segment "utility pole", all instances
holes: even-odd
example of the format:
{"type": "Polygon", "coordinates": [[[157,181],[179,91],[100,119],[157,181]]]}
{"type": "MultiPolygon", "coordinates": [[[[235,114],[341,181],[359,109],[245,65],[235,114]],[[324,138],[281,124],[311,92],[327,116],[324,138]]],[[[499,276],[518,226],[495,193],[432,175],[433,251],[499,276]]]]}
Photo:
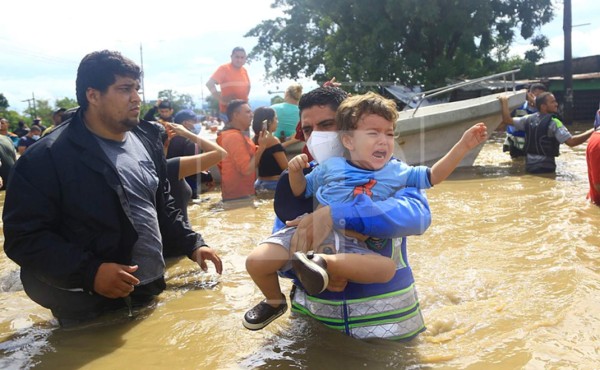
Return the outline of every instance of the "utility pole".
{"type": "Polygon", "coordinates": [[[23,100],[22,102],[27,102],[28,104],[28,109],[33,120],[37,117],[36,102],[35,97],[33,91],[32,93],[32,98],[23,100]],[[33,110],[31,109],[32,107],[33,105],[33,110]]]}
{"type": "Polygon", "coordinates": [[[573,121],[573,91],[572,87],[573,83],[572,78],[572,46],[571,41],[572,27],[572,23],[571,0],[564,0],[563,26],[564,36],[564,98],[563,119],[565,124],[570,125],[573,121]]]}

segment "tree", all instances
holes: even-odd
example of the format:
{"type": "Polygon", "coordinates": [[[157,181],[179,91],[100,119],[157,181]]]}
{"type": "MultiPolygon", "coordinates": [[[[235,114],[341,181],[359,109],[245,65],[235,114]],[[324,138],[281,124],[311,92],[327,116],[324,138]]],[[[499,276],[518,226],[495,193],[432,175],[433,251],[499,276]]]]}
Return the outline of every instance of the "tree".
{"type": "Polygon", "coordinates": [[[207,103],[210,114],[216,117],[219,113],[219,101],[212,96],[213,95],[208,95],[205,99],[206,103],[207,103]]]}
{"type": "Polygon", "coordinates": [[[0,92],[0,111],[5,111],[10,106],[8,101],[2,92],[1,94],[0,92]]]}
{"type": "MultiPolygon", "coordinates": [[[[195,104],[191,95],[189,94],[181,94],[176,91],[168,89],[170,90],[163,90],[159,91],[158,95],[158,99],[163,100],[169,100],[175,113],[181,110],[186,109],[190,109],[195,110],[195,104]]],[[[155,105],[156,101],[150,101],[142,106],[142,112],[145,113],[155,105]]]]}
{"type": "Polygon", "coordinates": [[[507,58],[510,46],[516,38],[516,31],[526,40],[531,40],[532,48],[524,57],[532,63],[540,59],[548,42],[546,36],[534,34],[541,26],[552,20],[553,10],[551,0],[378,0],[374,1],[356,0],[275,0],[273,7],[283,8],[285,16],[265,21],[251,29],[245,36],[258,38],[258,42],[249,55],[251,59],[263,58],[267,76],[272,80],[291,79],[309,76],[320,82],[335,76],[338,81],[346,81],[347,87],[359,91],[371,85],[396,83],[434,87],[445,84],[446,80],[462,76],[473,78],[497,72],[507,58]]]}
{"type": "Polygon", "coordinates": [[[195,109],[195,104],[190,94],[181,94],[173,90],[163,90],[158,92],[158,99],[166,99],[170,101],[175,112],[184,109],[195,109]]]}
{"type": "Polygon", "coordinates": [[[44,125],[48,126],[52,124],[52,114],[54,109],[50,107],[48,100],[40,99],[35,99],[35,111],[33,107],[29,107],[23,111],[24,113],[29,115],[33,117],[39,117],[44,125]]]}
{"type": "Polygon", "coordinates": [[[271,105],[282,103],[285,101],[284,98],[278,95],[277,95],[271,98],[271,105]]]}
{"type": "Polygon", "coordinates": [[[64,98],[56,100],[54,109],[61,108],[68,109],[76,107],[79,105],[76,100],[72,99],[73,98],[64,97],[64,98]]]}

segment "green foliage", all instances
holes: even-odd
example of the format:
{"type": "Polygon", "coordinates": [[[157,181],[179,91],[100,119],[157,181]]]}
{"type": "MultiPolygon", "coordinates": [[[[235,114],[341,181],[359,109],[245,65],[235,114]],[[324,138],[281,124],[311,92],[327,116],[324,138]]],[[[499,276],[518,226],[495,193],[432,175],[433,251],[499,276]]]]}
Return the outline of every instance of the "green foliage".
{"type": "Polygon", "coordinates": [[[219,101],[216,99],[211,95],[210,95],[205,98],[208,106],[208,111],[212,113],[209,113],[214,116],[218,116],[219,112],[219,101]]]}
{"type": "Polygon", "coordinates": [[[163,90],[159,91],[157,100],[149,101],[141,106],[142,116],[150,109],[155,105],[158,99],[163,100],[168,100],[171,102],[174,112],[176,113],[181,110],[186,109],[190,109],[195,110],[196,106],[191,95],[187,94],[181,94],[176,91],[168,89],[170,90],[163,90]]]}
{"type": "Polygon", "coordinates": [[[54,110],[58,108],[70,109],[78,106],[78,104],[76,100],[71,98],[65,97],[61,99],[57,99],[55,103],[54,110]]]}
{"type": "Polygon", "coordinates": [[[272,97],[270,102],[271,104],[272,105],[282,103],[284,102],[284,98],[278,95],[277,95],[273,97],[272,97]]]}
{"type": "Polygon", "coordinates": [[[0,112],[7,110],[8,107],[10,106],[8,101],[4,95],[2,94],[4,93],[0,93],[0,112]]]}
{"type": "Polygon", "coordinates": [[[0,93],[0,116],[1,116],[9,120],[9,130],[13,130],[16,129],[19,121],[24,121],[29,127],[32,123],[34,118],[38,117],[42,120],[42,124],[47,127],[53,124],[52,117],[54,111],[59,107],[67,109],[79,106],[76,100],[69,98],[57,99],[53,107],[51,107],[48,100],[38,99],[35,100],[35,110],[33,105],[31,105],[23,111],[23,115],[13,110],[7,110],[8,102],[2,93],[0,93]],[[2,100],[6,101],[6,107],[2,107],[2,100]]]}
{"type": "Polygon", "coordinates": [[[22,115],[17,112],[13,110],[5,110],[7,111],[2,111],[1,116],[9,121],[9,131],[14,131],[18,126],[18,122],[21,120],[25,122],[27,120],[22,115]]]}
{"type": "MultiPolygon", "coordinates": [[[[37,117],[41,119],[43,125],[47,127],[52,125],[52,114],[54,109],[50,106],[48,100],[40,99],[35,99],[35,105],[30,106],[24,110],[24,114],[26,114],[32,117],[31,121],[37,117]]],[[[25,121],[29,124],[28,120],[25,121]]]]}
{"type": "Polygon", "coordinates": [[[375,1],[357,0],[275,0],[273,6],[283,9],[285,16],[263,22],[249,31],[245,36],[259,38],[250,55],[251,59],[263,58],[268,77],[273,80],[292,79],[308,76],[321,82],[333,77],[346,83],[341,87],[359,91],[374,85],[397,83],[432,87],[445,84],[446,80],[464,76],[473,78],[500,71],[508,56],[509,48],[517,34],[532,43],[532,49],[523,56],[533,63],[541,58],[549,40],[544,36],[535,34],[543,24],[549,23],[553,16],[552,0],[379,0],[375,1]]]}

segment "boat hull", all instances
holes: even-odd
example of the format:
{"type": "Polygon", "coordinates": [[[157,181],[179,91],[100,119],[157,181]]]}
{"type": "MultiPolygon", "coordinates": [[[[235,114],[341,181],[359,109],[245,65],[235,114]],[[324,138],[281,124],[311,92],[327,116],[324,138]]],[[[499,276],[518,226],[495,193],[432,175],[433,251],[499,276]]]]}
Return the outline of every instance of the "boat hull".
{"type": "MultiPolygon", "coordinates": [[[[400,112],[395,131],[396,137],[394,156],[411,165],[426,165],[430,166],[443,157],[461,137],[465,130],[479,122],[485,122],[489,133],[495,131],[500,124],[502,119],[500,103],[498,97],[502,95],[507,95],[510,110],[514,109],[522,104],[525,100],[526,90],[514,92],[505,92],[467,100],[428,106],[417,109],[416,114],[414,109],[400,112]]],[[[467,154],[458,167],[472,166],[482,148],[486,143],[482,143],[467,154]]]]}

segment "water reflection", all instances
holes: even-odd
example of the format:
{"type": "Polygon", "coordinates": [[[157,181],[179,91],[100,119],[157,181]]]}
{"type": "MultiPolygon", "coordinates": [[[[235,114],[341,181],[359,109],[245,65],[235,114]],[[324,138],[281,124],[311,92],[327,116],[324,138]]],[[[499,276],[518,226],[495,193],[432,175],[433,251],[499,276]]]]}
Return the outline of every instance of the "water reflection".
{"type": "MultiPolygon", "coordinates": [[[[69,331],[58,329],[49,312],[30,301],[21,290],[16,266],[2,254],[0,258],[0,368],[76,368],[99,369],[122,367],[195,369],[300,368],[319,369],[342,368],[478,368],[495,369],[518,368],[595,368],[600,360],[600,269],[599,234],[600,208],[586,203],[587,181],[585,158],[585,145],[571,149],[563,146],[556,177],[526,175],[522,163],[513,164],[501,151],[501,142],[490,141],[484,148],[473,168],[459,170],[450,180],[428,191],[433,217],[432,225],[425,235],[409,238],[409,254],[428,330],[410,343],[399,343],[380,340],[359,341],[344,336],[303,317],[288,313],[261,331],[248,331],[241,326],[242,314],[262,297],[245,272],[244,258],[257,243],[270,234],[273,219],[272,200],[264,196],[255,202],[255,206],[223,210],[218,192],[203,194],[204,201],[189,207],[191,223],[224,258],[224,274],[219,278],[212,269],[206,274],[185,258],[167,261],[167,289],[151,307],[135,311],[135,317],[129,320],[126,312],[116,312],[88,327],[69,331]]],[[[290,282],[283,281],[283,290],[289,292],[290,282]]]]}

